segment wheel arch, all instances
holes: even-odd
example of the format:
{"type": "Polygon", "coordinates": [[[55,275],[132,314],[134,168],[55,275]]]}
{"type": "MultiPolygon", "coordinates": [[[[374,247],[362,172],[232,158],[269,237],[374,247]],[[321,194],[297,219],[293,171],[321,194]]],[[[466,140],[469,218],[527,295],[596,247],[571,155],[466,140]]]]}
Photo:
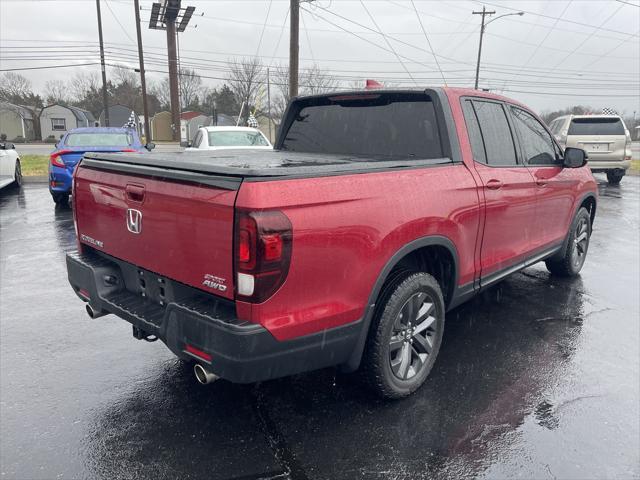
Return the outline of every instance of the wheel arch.
{"type": "Polygon", "coordinates": [[[455,298],[459,275],[459,257],[455,245],[449,238],[438,235],[433,235],[419,238],[403,246],[392,255],[380,272],[374,284],[366,306],[359,337],[351,357],[344,366],[344,371],[354,371],[359,367],[366,340],[375,309],[377,300],[387,279],[397,267],[404,266],[409,267],[416,264],[420,266],[423,261],[428,265],[431,258],[427,253],[434,255],[442,254],[447,255],[445,262],[449,265],[449,273],[442,271],[438,272],[426,271],[435,277],[441,287],[445,301],[445,306],[450,305],[455,298]]]}
{"type": "Polygon", "coordinates": [[[581,208],[586,208],[590,215],[591,223],[591,227],[594,224],[597,206],[597,202],[595,194],[589,193],[582,198],[580,203],[574,213],[574,217],[581,208]]]}

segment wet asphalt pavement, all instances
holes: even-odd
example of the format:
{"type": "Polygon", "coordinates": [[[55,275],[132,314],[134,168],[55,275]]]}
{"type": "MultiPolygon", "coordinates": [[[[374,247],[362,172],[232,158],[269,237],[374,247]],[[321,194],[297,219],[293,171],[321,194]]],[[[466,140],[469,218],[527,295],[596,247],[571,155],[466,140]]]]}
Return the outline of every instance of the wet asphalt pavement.
{"type": "Polygon", "coordinates": [[[437,362],[424,387],[408,399],[395,402],[379,401],[360,385],[356,375],[344,375],[329,369],[244,387],[220,381],[206,387],[197,384],[190,367],[178,361],[160,342],[148,343],[133,339],[130,325],[112,315],[91,321],[67,283],[63,252],[75,247],[74,230],[70,209],[55,209],[44,184],[0,193],[0,478],[217,479],[291,478],[296,479],[383,478],[640,478],[640,177],[625,177],[620,187],[608,187],[600,176],[600,202],[587,261],[580,278],[569,280],[551,278],[542,265],[531,267],[448,315],[444,343],[437,362]]]}

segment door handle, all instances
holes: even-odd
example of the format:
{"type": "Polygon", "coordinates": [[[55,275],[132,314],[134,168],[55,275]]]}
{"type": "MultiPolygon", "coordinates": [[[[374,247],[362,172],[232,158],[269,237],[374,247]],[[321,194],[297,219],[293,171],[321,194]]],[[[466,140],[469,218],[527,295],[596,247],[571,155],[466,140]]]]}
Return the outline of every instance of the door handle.
{"type": "Polygon", "coordinates": [[[548,181],[544,179],[536,179],[536,184],[541,187],[545,187],[548,183],[548,181]]]}
{"type": "Polygon", "coordinates": [[[499,180],[495,179],[490,179],[486,184],[486,188],[493,190],[495,190],[499,189],[503,186],[503,182],[499,180]]]}
{"type": "Polygon", "coordinates": [[[130,184],[126,186],[125,190],[127,198],[132,201],[142,203],[144,199],[145,191],[144,186],[130,184]]]}

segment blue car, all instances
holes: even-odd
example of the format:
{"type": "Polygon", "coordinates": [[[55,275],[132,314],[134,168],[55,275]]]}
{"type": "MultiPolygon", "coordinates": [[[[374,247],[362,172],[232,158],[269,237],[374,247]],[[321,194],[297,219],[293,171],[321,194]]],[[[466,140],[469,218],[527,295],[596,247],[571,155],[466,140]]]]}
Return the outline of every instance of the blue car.
{"type": "Polygon", "coordinates": [[[55,150],[51,153],[49,165],[49,189],[55,204],[64,204],[68,202],[72,187],[72,177],[75,167],[85,152],[147,152],[155,146],[151,143],[143,145],[136,130],[132,128],[100,127],[91,127],[87,128],[77,128],[67,132],[56,145],[55,150]]]}

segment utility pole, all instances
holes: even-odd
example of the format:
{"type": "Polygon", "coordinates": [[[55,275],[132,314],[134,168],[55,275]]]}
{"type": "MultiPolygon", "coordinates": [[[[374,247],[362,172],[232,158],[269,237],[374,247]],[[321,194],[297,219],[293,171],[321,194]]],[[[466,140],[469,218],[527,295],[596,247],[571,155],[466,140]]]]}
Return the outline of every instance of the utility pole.
{"type": "Polygon", "coordinates": [[[99,43],[100,53],[101,71],[102,79],[103,106],[105,114],[105,126],[110,126],[109,121],[108,98],[107,87],[106,72],[104,52],[103,39],[101,17],[100,0],[96,0],[97,15],[98,25],[99,43]]]}
{"type": "Polygon", "coordinates": [[[162,3],[153,3],[149,23],[149,29],[166,30],[167,34],[167,47],[169,74],[170,98],[173,129],[173,141],[179,141],[180,137],[180,117],[179,94],[178,68],[176,38],[178,32],[184,32],[193,14],[195,7],[190,6],[183,9],[181,6],[181,0],[163,0],[162,3]]]}
{"type": "Polygon", "coordinates": [[[175,18],[171,19],[167,18],[166,27],[167,39],[168,59],[169,79],[170,95],[171,113],[173,128],[173,141],[180,141],[180,123],[179,94],[178,77],[177,58],[176,37],[175,18]]]}
{"type": "MultiPolygon", "coordinates": [[[[268,113],[268,120],[269,136],[269,140],[273,143],[272,133],[271,116],[271,112],[270,89],[270,70],[268,66],[267,69],[267,91],[268,113]]],[[[634,123],[635,121],[635,111],[634,113],[634,123]]]]}
{"type": "Polygon", "coordinates": [[[474,11],[471,13],[475,14],[482,15],[482,20],[480,32],[480,37],[476,70],[475,83],[474,87],[477,91],[479,82],[479,75],[481,56],[483,36],[485,30],[488,25],[492,22],[504,17],[517,15],[518,16],[524,15],[523,11],[504,14],[498,16],[492,19],[485,23],[485,17],[488,15],[492,15],[496,13],[495,11],[486,11],[486,7],[483,6],[483,11],[474,11]]]}
{"type": "Polygon", "coordinates": [[[143,53],[141,29],[139,0],[134,0],[135,16],[136,22],[137,38],[139,59],[141,82],[144,122],[144,127],[145,143],[151,143],[151,134],[149,126],[149,116],[147,98],[146,84],[143,53]]]}
{"type": "Polygon", "coordinates": [[[299,44],[299,6],[300,0],[290,0],[290,50],[289,73],[289,96],[292,98],[298,95],[299,44]]]}
{"type": "Polygon", "coordinates": [[[479,46],[478,51],[476,71],[474,88],[477,90],[479,81],[479,73],[481,57],[483,36],[485,28],[485,19],[486,15],[492,15],[496,13],[495,11],[486,11],[486,7],[484,6],[481,12],[477,11],[473,11],[472,14],[477,14],[482,15],[482,20],[481,24],[479,46]]]}

